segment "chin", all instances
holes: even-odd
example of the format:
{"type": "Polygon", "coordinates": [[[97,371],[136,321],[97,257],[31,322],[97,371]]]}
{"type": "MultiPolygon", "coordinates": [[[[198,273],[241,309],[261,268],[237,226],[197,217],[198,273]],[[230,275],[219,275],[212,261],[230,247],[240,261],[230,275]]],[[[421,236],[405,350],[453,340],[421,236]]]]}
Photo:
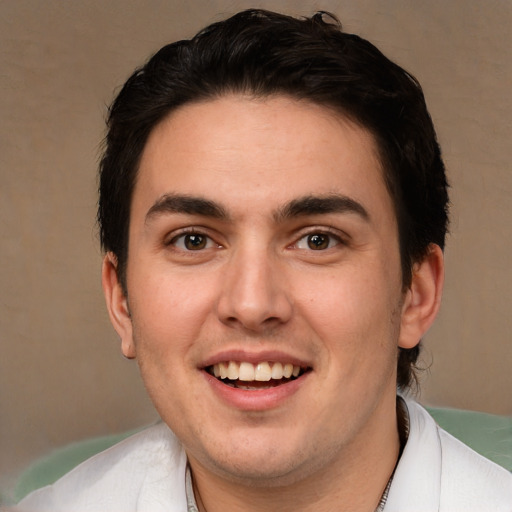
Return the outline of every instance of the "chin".
{"type": "MultiPolygon", "coordinates": [[[[221,454],[203,452],[196,456],[187,450],[187,454],[193,470],[197,463],[203,468],[215,474],[219,477],[247,487],[275,488],[288,486],[305,478],[316,471],[322,466],[328,464],[328,460],[320,460],[318,453],[311,442],[299,443],[300,448],[294,443],[287,443],[275,435],[270,439],[259,439],[258,443],[244,441],[237,443],[232,443],[230,447],[224,446],[221,454]],[[304,446],[308,447],[307,453],[303,450],[304,446]]],[[[329,450],[331,457],[336,450],[329,450]]]]}

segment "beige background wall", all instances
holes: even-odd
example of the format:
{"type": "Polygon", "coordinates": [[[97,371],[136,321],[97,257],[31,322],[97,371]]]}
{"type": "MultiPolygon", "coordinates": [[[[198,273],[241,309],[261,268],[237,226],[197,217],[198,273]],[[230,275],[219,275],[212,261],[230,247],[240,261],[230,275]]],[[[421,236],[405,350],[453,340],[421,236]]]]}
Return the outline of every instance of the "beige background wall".
{"type": "Polygon", "coordinates": [[[6,487],[30,460],[74,439],[122,430],[153,421],[156,416],[146,398],[134,364],[120,357],[117,339],[106,318],[100,286],[100,256],[94,224],[96,193],[95,172],[106,104],[132,69],[167,41],[190,36],[203,25],[243,8],[258,6],[307,15],[318,9],[331,10],[340,16],[346,29],[369,38],[421,80],[441,140],[453,190],[453,225],[447,253],[447,283],[442,314],[426,340],[426,364],[432,363],[430,377],[423,380],[423,402],[512,415],[512,272],[511,268],[512,228],[511,116],[512,112],[512,2],[508,0],[479,2],[475,0],[387,0],[261,1],[95,0],[0,0],[0,486],[6,487]]]}

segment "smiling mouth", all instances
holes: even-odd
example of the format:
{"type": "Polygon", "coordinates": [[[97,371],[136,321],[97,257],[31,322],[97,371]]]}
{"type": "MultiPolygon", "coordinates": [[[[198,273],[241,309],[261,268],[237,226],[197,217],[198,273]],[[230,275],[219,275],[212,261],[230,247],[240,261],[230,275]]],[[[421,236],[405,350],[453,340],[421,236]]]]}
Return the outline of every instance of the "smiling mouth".
{"type": "Polygon", "coordinates": [[[310,369],[288,363],[272,362],[261,362],[257,364],[246,362],[227,361],[208,366],[205,370],[224,384],[234,388],[248,390],[258,390],[271,388],[285,384],[300,377],[310,369]]]}

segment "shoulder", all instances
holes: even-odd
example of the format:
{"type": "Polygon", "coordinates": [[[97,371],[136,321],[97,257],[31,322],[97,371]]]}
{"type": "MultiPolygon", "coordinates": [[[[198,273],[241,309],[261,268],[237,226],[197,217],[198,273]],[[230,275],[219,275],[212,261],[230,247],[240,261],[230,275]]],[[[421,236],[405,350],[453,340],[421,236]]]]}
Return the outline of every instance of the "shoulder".
{"type": "Polygon", "coordinates": [[[512,474],[500,466],[490,461],[474,451],[445,431],[438,427],[438,432],[442,454],[442,477],[441,502],[446,510],[454,510],[455,503],[462,510],[512,511],[512,474]]]}
{"type": "Polygon", "coordinates": [[[477,453],[437,425],[427,411],[414,402],[407,402],[410,418],[427,436],[436,441],[431,443],[430,448],[439,451],[440,505],[440,510],[453,511],[512,511],[512,474],[505,469],[477,453]]]}
{"type": "Polygon", "coordinates": [[[81,512],[104,510],[111,512],[147,511],[155,512],[161,510],[171,511],[186,508],[184,484],[186,461],[186,456],[180,443],[164,423],[160,423],[130,437],[93,457],[78,466],[54,484],[33,492],[19,504],[20,512],[66,511],[81,512]]]}
{"type": "Polygon", "coordinates": [[[388,509],[394,512],[430,512],[434,510],[445,512],[512,512],[512,475],[507,470],[484,458],[440,428],[426,410],[415,402],[406,400],[409,417],[409,437],[396,471],[388,497],[388,509]]]}

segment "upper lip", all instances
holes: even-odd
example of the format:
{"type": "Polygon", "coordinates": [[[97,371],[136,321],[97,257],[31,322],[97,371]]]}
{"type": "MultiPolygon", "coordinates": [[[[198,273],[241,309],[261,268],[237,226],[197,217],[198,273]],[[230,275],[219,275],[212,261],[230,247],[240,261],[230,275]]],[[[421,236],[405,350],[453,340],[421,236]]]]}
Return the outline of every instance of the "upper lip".
{"type": "Polygon", "coordinates": [[[279,350],[271,350],[249,351],[245,349],[230,349],[218,352],[206,358],[199,366],[202,368],[206,368],[215,364],[228,361],[247,362],[254,364],[257,364],[261,362],[273,362],[288,363],[305,368],[311,368],[312,366],[310,362],[308,362],[301,358],[279,350]]]}

